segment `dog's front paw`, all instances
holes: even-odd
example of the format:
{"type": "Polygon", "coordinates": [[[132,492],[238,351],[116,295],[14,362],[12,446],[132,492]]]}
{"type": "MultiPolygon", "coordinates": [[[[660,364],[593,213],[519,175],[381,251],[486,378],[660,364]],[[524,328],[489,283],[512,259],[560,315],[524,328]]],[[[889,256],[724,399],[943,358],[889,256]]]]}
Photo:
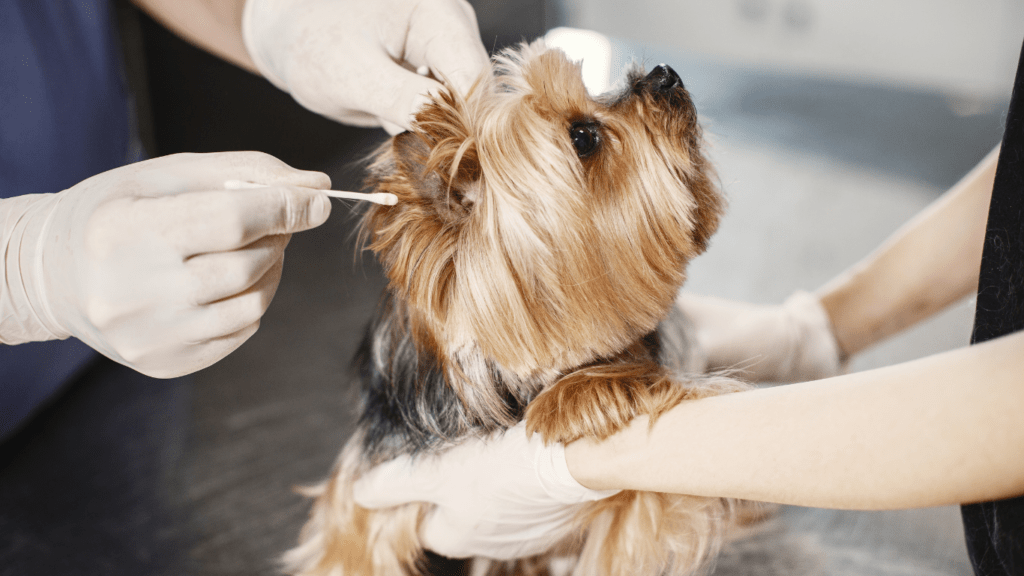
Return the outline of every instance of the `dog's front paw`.
{"type": "Polygon", "coordinates": [[[618,364],[594,366],[578,370],[565,376],[533,400],[528,407],[525,418],[528,434],[539,433],[546,443],[567,443],[583,437],[603,439],[617,432],[639,414],[648,413],[651,408],[651,385],[661,376],[659,368],[652,364],[618,364]]]}

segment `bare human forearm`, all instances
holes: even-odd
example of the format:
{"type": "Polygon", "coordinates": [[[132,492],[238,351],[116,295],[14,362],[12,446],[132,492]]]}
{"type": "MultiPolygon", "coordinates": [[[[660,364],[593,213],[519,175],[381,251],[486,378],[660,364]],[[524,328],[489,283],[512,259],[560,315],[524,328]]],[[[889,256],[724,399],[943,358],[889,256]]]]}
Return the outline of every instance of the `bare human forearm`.
{"type": "Polygon", "coordinates": [[[219,57],[251,72],[259,74],[244,45],[241,28],[242,16],[245,0],[131,0],[141,9],[172,31],[193,44],[219,57]]]}
{"type": "Polygon", "coordinates": [[[625,430],[601,443],[580,440],[565,448],[571,474],[584,485],[593,489],[626,488],[710,496],[724,496],[805,506],[856,509],[899,509],[993,500],[1024,494],[1024,427],[1019,426],[1024,407],[1024,332],[985,343],[890,367],[822,380],[685,402],[667,413],[649,431],[647,417],[637,419],[625,430]]]}
{"type": "Polygon", "coordinates": [[[998,155],[998,147],[947,193],[899,230],[874,252],[816,292],[832,322],[835,335],[843,354],[852,355],[940,311],[955,302],[976,291],[989,204],[998,155]]]}

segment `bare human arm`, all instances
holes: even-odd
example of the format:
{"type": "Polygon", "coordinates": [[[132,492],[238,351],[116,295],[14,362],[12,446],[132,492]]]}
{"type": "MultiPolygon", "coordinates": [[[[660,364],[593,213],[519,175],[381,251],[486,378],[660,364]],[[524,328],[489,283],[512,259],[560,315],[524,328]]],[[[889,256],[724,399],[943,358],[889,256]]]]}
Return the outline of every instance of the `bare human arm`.
{"type": "Polygon", "coordinates": [[[245,47],[242,35],[242,14],[246,0],[132,0],[134,4],[172,31],[197,46],[221,58],[253,73],[258,73],[256,66],[245,47]]]}
{"type": "Polygon", "coordinates": [[[745,392],[684,403],[669,411],[649,429],[646,417],[637,419],[627,429],[601,444],[581,439],[565,448],[570,473],[591,489],[628,488],[714,496],[726,496],[804,506],[856,509],[898,509],[992,500],[1024,494],[1024,429],[1018,423],[1024,407],[1024,334],[1019,333],[985,343],[894,366],[817,381],[745,392]]]}
{"type": "Polygon", "coordinates": [[[994,150],[944,195],[891,236],[879,248],[814,293],[797,292],[781,305],[759,305],[682,292],[676,304],[694,323],[696,340],[706,354],[710,370],[739,369],[740,376],[751,381],[790,382],[820,379],[840,374],[842,363],[852,355],[932,315],[976,290],[988,209],[998,153],[994,150]]]}
{"type": "Polygon", "coordinates": [[[976,291],[989,205],[998,157],[997,147],[954,187],[896,232],[874,252],[818,290],[817,294],[831,320],[834,333],[843,354],[852,355],[927,318],[976,291]]]}
{"type": "MultiPolygon", "coordinates": [[[[646,418],[637,419],[627,430],[604,443],[580,441],[565,448],[570,471],[583,485],[597,489],[616,487],[735,497],[817,507],[869,509],[894,509],[992,500],[1024,494],[1024,434],[1018,424],[1024,405],[1024,334],[1013,334],[988,343],[882,369],[810,382],[685,403],[670,411],[650,429],[646,418]]],[[[949,192],[898,231],[877,250],[818,291],[844,355],[853,354],[937,312],[976,290],[989,203],[998,153],[993,151],[949,192]]]]}

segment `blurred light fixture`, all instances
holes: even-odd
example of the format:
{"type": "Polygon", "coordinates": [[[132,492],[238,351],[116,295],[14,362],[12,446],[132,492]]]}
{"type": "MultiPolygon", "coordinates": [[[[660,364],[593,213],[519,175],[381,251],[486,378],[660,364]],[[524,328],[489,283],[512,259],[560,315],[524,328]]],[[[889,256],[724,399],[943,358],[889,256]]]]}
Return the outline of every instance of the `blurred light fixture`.
{"type": "Polygon", "coordinates": [[[582,61],[582,77],[588,92],[592,95],[597,95],[606,92],[610,86],[612,55],[611,43],[608,38],[597,32],[586,30],[564,27],[559,27],[551,30],[543,37],[548,46],[561,49],[572,61],[582,61]]]}

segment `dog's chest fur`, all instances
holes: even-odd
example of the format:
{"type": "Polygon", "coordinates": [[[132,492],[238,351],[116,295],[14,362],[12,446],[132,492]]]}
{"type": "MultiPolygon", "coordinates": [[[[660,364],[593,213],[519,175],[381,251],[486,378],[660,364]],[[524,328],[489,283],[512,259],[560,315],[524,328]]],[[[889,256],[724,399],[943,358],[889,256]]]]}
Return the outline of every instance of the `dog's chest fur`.
{"type": "MultiPolygon", "coordinates": [[[[499,369],[487,370],[488,381],[472,382],[472,386],[489,387],[497,391],[503,404],[505,418],[494,418],[491,414],[476,412],[465,404],[449,381],[435,356],[428,350],[417,349],[404,308],[387,295],[369,325],[353,362],[360,389],[360,426],[365,429],[363,451],[366,464],[373,465],[403,454],[414,454],[439,451],[470,435],[480,435],[502,430],[523,419],[527,405],[552,381],[529,387],[507,385],[499,369]]],[[[690,334],[689,321],[676,310],[653,331],[623,353],[637,360],[654,360],[677,371],[699,374],[704,369],[705,360],[690,334]]]]}

